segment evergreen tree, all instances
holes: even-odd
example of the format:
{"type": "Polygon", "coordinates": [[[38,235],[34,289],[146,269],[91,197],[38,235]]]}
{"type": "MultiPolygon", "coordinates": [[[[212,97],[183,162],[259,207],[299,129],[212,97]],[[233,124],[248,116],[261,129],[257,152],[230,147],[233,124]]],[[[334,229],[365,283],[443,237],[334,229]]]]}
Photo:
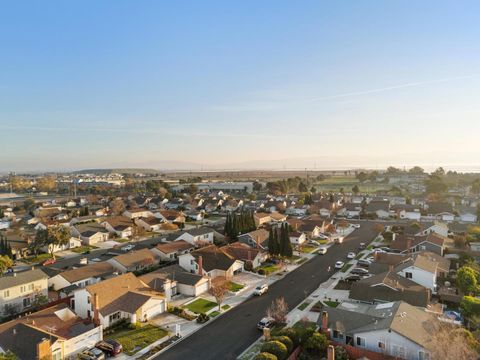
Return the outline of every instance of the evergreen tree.
{"type": "Polygon", "coordinates": [[[287,257],[292,257],[293,255],[293,250],[292,245],[290,241],[289,230],[289,226],[286,222],[283,227],[284,227],[285,246],[284,251],[284,256],[287,257]]]}
{"type": "Polygon", "coordinates": [[[273,256],[275,255],[275,251],[273,235],[273,231],[271,228],[269,232],[268,245],[268,251],[271,256],[273,256]]]}

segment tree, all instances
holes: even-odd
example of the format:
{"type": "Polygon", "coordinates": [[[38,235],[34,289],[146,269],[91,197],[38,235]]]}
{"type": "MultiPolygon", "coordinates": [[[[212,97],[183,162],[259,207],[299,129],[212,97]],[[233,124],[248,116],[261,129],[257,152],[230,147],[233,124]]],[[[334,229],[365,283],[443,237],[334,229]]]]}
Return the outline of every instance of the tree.
{"type": "Polygon", "coordinates": [[[16,360],[18,359],[16,355],[9,350],[5,353],[0,354],[0,360],[16,360]]]}
{"type": "Polygon", "coordinates": [[[36,179],[36,182],[37,190],[45,192],[51,192],[55,190],[56,188],[56,181],[55,177],[51,176],[44,176],[46,177],[41,177],[36,179]]]}
{"type": "Polygon", "coordinates": [[[437,168],[433,173],[432,171],[432,175],[436,176],[441,177],[445,175],[445,170],[441,167],[437,168]]]}
{"type": "Polygon", "coordinates": [[[144,228],[135,224],[132,227],[132,238],[137,240],[145,235],[146,232],[144,228]]]}
{"type": "Polygon", "coordinates": [[[360,191],[359,187],[357,186],[359,185],[355,185],[352,187],[352,191],[355,195],[359,193],[360,191]]]}
{"type": "Polygon", "coordinates": [[[287,336],[275,336],[270,338],[270,341],[278,341],[284,344],[287,348],[288,353],[290,353],[293,349],[293,341],[287,336]]]}
{"type": "Polygon", "coordinates": [[[478,282],[478,272],[470,266],[463,266],[457,271],[457,275],[456,282],[458,287],[464,294],[469,295],[474,295],[479,291],[478,282]]]}
{"type": "Polygon", "coordinates": [[[476,179],[471,185],[471,192],[477,195],[479,195],[480,193],[480,179],[476,179]]]}
{"type": "Polygon", "coordinates": [[[407,171],[411,174],[415,174],[419,175],[424,174],[424,169],[418,166],[415,166],[408,170],[410,171],[407,171]]]}
{"type": "Polygon", "coordinates": [[[23,177],[17,176],[12,176],[10,179],[10,183],[13,191],[16,192],[23,192],[30,188],[31,185],[29,180],[23,177]]]}
{"type": "Polygon", "coordinates": [[[433,174],[432,173],[425,181],[426,191],[427,195],[432,194],[441,195],[445,193],[448,189],[448,186],[445,184],[440,176],[433,174]]]}
{"type": "Polygon", "coordinates": [[[253,190],[256,191],[260,191],[262,188],[262,184],[260,182],[256,181],[253,184],[253,190]]]}
{"type": "Polygon", "coordinates": [[[273,354],[266,352],[261,352],[255,356],[254,360],[278,360],[278,357],[273,354]]]}
{"type": "Polygon", "coordinates": [[[350,358],[346,350],[341,346],[336,346],[335,349],[335,360],[350,360],[350,358]]]}
{"type": "Polygon", "coordinates": [[[261,352],[265,353],[269,353],[275,355],[278,360],[285,360],[288,356],[288,352],[287,348],[284,344],[279,341],[268,341],[263,344],[261,348],[261,352]]]}
{"type": "Polygon", "coordinates": [[[396,175],[401,173],[402,172],[401,169],[393,167],[394,166],[389,166],[391,167],[388,167],[386,172],[388,176],[389,175],[396,175]]]}
{"type": "Polygon", "coordinates": [[[307,340],[304,347],[309,353],[314,354],[319,354],[325,352],[326,349],[328,345],[328,341],[325,335],[318,332],[314,332],[307,340]]]}
{"type": "Polygon", "coordinates": [[[271,304],[266,313],[267,317],[271,318],[278,324],[284,324],[286,323],[286,319],[288,312],[288,305],[283,297],[282,297],[275,299],[271,304]]]}
{"type": "Polygon", "coordinates": [[[123,200],[121,199],[114,199],[110,204],[110,208],[113,214],[116,215],[121,215],[125,210],[125,204],[123,200]]]}
{"type": "Polygon", "coordinates": [[[365,172],[361,172],[357,174],[356,177],[361,183],[365,182],[368,178],[368,174],[365,173],[365,172]]]}
{"type": "Polygon", "coordinates": [[[426,348],[430,351],[431,359],[477,359],[477,355],[478,343],[470,332],[463,328],[438,321],[432,324],[431,335],[427,340],[426,348]]]}
{"type": "Polygon", "coordinates": [[[228,288],[226,282],[222,281],[217,281],[214,285],[212,282],[212,285],[210,289],[210,294],[215,297],[216,301],[218,305],[218,310],[221,311],[221,306],[226,294],[228,290],[228,288]]]}
{"type": "Polygon", "coordinates": [[[13,260],[9,257],[5,255],[0,255],[0,276],[7,270],[13,266],[13,260]]]}
{"type": "Polygon", "coordinates": [[[23,203],[23,208],[26,210],[24,211],[30,212],[34,210],[35,206],[35,202],[33,198],[29,197],[25,199],[23,203]]]}
{"type": "Polygon", "coordinates": [[[44,230],[38,230],[36,234],[35,239],[29,244],[31,251],[37,254],[40,249],[45,246],[47,247],[50,253],[54,258],[55,246],[62,246],[67,244],[71,237],[69,230],[64,226],[59,225],[55,226],[52,226],[44,230]]]}

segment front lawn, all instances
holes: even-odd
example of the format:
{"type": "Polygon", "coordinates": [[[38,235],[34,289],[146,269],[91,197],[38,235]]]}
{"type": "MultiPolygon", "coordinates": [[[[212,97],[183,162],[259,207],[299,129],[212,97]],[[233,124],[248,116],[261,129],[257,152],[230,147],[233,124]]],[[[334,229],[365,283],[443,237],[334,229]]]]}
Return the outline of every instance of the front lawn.
{"type": "Polygon", "coordinates": [[[212,318],[213,318],[219,315],[221,313],[218,311],[214,311],[212,312],[208,315],[212,318]]]}
{"type": "MultiPolygon", "coordinates": [[[[43,253],[45,254],[38,254],[37,256],[29,257],[22,260],[24,261],[31,264],[40,263],[42,263],[47,260],[52,258],[51,254],[47,253],[43,253]]],[[[57,260],[61,259],[61,257],[56,256],[55,259],[57,260]]]]}
{"type": "Polygon", "coordinates": [[[339,302],[333,301],[323,301],[324,304],[330,307],[335,308],[339,305],[339,302]]]}
{"type": "Polygon", "coordinates": [[[156,341],[166,336],[168,332],[158,327],[149,324],[133,329],[128,329],[130,328],[119,330],[119,331],[107,336],[108,339],[113,339],[118,341],[123,346],[123,350],[127,355],[131,356],[140,350],[151,344],[156,341]]]}
{"type": "Polygon", "coordinates": [[[348,263],[346,264],[345,264],[341,270],[341,272],[347,272],[353,265],[352,263],[348,263]]]}
{"type": "Polygon", "coordinates": [[[263,264],[265,265],[261,265],[257,270],[258,273],[262,275],[269,275],[274,272],[278,270],[278,265],[274,264],[263,264]]]}
{"type": "Polygon", "coordinates": [[[221,305],[221,309],[225,311],[226,310],[230,309],[230,305],[226,304],[222,306],[221,305]]]}
{"type": "Polygon", "coordinates": [[[244,285],[233,282],[229,282],[228,287],[229,291],[236,293],[244,288],[244,285]]]}
{"type": "Polygon", "coordinates": [[[298,305],[298,309],[303,311],[304,309],[310,305],[310,302],[306,302],[302,303],[299,307],[298,305]]]}
{"type": "Polygon", "coordinates": [[[305,246],[301,248],[301,251],[304,253],[310,253],[318,249],[318,247],[310,246],[305,246]]]}
{"type": "Polygon", "coordinates": [[[72,252],[79,253],[83,253],[87,251],[93,250],[94,249],[98,249],[98,247],[85,245],[83,246],[82,246],[71,249],[72,252]]]}
{"type": "Polygon", "coordinates": [[[217,303],[201,298],[200,298],[196,300],[184,306],[184,307],[192,312],[199,314],[204,313],[206,313],[212,309],[217,306],[217,303]]]}
{"type": "Polygon", "coordinates": [[[118,239],[114,239],[115,242],[122,243],[129,242],[130,240],[126,238],[120,238],[118,239]]]}

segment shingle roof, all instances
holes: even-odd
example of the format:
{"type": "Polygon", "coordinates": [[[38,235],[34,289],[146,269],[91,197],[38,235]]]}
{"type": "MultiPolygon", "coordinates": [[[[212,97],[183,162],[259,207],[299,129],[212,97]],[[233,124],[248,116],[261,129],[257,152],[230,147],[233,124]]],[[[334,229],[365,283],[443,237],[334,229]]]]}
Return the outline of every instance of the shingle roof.
{"type": "Polygon", "coordinates": [[[153,253],[153,252],[148,249],[143,249],[139,250],[134,250],[128,253],[116,256],[112,259],[127,268],[135,265],[142,264],[153,264],[158,261],[157,257],[153,253]]]}
{"type": "Polygon", "coordinates": [[[60,274],[64,279],[71,283],[90,278],[95,277],[100,277],[107,276],[113,274],[116,270],[110,263],[103,261],[88,265],[75,269],[65,271],[60,274]]]}
{"type": "Polygon", "coordinates": [[[21,272],[15,273],[12,275],[7,275],[0,277],[0,290],[7,289],[16,286],[36,281],[44,279],[48,279],[48,277],[43,271],[39,269],[34,269],[36,270],[32,270],[21,272]]]}
{"type": "Polygon", "coordinates": [[[171,242],[158,244],[156,247],[158,250],[165,254],[174,253],[172,252],[182,251],[190,249],[193,249],[194,247],[193,245],[183,240],[176,240],[178,241],[173,241],[171,242]]]}
{"type": "Polygon", "coordinates": [[[195,258],[198,263],[198,257],[202,256],[203,269],[208,272],[216,269],[221,270],[227,270],[234,264],[236,260],[231,256],[225,253],[215,245],[211,245],[197,250],[190,254],[195,258]]]}

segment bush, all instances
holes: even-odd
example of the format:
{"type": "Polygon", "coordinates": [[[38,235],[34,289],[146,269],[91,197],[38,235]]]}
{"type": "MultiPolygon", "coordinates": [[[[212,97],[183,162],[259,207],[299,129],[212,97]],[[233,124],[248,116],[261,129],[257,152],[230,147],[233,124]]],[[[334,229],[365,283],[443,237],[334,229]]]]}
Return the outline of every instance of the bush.
{"type": "Polygon", "coordinates": [[[262,275],[266,275],[266,273],[264,269],[259,269],[258,272],[258,274],[262,275]]]}
{"type": "Polygon", "coordinates": [[[314,332],[307,340],[304,345],[305,349],[311,353],[318,354],[319,354],[325,351],[328,345],[328,341],[325,335],[321,334],[318,332],[314,332]]]}
{"type": "Polygon", "coordinates": [[[292,328],[284,328],[278,332],[278,336],[285,336],[289,338],[292,342],[295,348],[296,347],[300,345],[300,335],[299,333],[296,329],[292,328]]]}
{"type": "Polygon", "coordinates": [[[254,360],[278,360],[277,356],[274,355],[270,353],[266,352],[261,352],[255,356],[254,360]]]}
{"type": "Polygon", "coordinates": [[[138,329],[142,327],[142,325],[138,322],[134,322],[136,323],[132,323],[128,325],[128,328],[132,330],[138,329]]]}
{"type": "Polygon", "coordinates": [[[350,359],[348,354],[344,347],[338,346],[336,346],[335,349],[335,360],[348,360],[350,359]]]}
{"type": "Polygon", "coordinates": [[[279,360],[285,360],[288,356],[288,351],[286,346],[282,343],[278,341],[269,341],[265,343],[264,343],[261,349],[261,352],[266,352],[275,355],[278,359],[279,360]]]}
{"type": "Polygon", "coordinates": [[[207,315],[203,313],[201,313],[197,318],[197,320],[196,318],[197,323],[204,323],[208,321],[209,321],[210,317],[207,315]]]}
{"type": "Polygon", "coordinates": [[[292,352],[293,348],[293,341],[287,336],[275,336],[270,339],[270,341],[278,341],[284,344],[287,348],[287,350],[289,354],[292,352]]]}

